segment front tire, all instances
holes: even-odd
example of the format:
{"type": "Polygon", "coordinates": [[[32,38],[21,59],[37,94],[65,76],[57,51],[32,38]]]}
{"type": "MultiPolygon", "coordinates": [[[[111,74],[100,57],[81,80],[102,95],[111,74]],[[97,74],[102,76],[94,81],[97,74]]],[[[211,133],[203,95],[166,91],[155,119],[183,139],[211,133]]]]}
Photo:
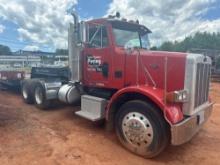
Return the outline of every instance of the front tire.
{"type": "Polygon", "coordinates": [[[161,114],[159,109],[148,103],[143,101],[135,100],[134,101],[130,101],[124,104],[116,115],[116,122],[115,120],[116,128],[116,132],[119,139],[123,146],[132,152],[138,155],[143,156],[146,158],[151,158],[156,156],[164,150],[169,143],[170,137],[169,129],[168,125],[164,119],[162,114],[161,114]]]}

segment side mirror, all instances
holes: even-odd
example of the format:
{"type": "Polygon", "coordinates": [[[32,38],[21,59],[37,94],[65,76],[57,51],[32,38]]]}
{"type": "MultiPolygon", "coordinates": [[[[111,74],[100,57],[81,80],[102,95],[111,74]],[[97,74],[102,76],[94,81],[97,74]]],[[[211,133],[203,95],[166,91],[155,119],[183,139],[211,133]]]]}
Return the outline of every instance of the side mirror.
{"type": "Polygon", "coordinates": [[[134,47],[132,44],[133,43],[129,43],[125,44],[124,48],[127,54],[130,55],[133,53],[135,48],[134,47]]]}

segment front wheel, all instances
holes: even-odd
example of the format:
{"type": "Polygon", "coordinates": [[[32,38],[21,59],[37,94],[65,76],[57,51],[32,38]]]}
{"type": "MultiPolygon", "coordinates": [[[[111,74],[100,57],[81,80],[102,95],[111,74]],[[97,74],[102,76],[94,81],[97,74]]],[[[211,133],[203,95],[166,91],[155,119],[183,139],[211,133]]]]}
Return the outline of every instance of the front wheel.
{"type": "Polygon", "coordinates": [[[132,152],[138,155],[143,156],[147,158],[151,158],[154,157],[164,150],[164,149],[169,143],[170,138],[168,126],[162,115],[159,110],[155,107],[148,103],[143,101],[136,100],[134,101],[130,101],[124,104],[120,109],[116,116],[116,132],[119,139],[123,146],[132,152]]]}

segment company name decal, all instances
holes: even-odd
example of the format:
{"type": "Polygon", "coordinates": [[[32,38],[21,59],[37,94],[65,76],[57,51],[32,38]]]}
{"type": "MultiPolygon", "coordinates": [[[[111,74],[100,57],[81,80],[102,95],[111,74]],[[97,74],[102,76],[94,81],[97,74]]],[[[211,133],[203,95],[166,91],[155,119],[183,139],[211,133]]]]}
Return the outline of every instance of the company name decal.
{"type": "Polygon", "coordinates": [[[102,71],[101,62],[102,64],[101,60],[101,57],[95,56],[97,57],[91,56],[87,56],[87,58],[88,70],[91,71],[101,72],[102,71]]]}

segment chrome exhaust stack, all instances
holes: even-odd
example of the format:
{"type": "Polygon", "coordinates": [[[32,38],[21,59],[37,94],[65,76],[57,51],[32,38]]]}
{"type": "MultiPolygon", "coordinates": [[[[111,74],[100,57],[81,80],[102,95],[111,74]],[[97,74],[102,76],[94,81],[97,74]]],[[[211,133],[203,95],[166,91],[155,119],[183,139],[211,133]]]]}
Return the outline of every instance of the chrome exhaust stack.
{"type": "Polygon", "coordinates": [[[68,41],[69,59],[69,67],[71,75],[70,80],[72,82],[80,82],[82,77],[81,59],[80,56],[82,48],[79,44],[81,42],[80,39],[80,32],[79,26],[78,17],[76,13],[72,12],[71,15],[73,16],[74,20],[74,24],[72,23],[71,22],[69,27],[68,34],[68,41]]]}
{"type": "Polygon", "coordinates": [[[71,12],[72,17],[73,15],[74,23],[70,23],[70,25],[68,31],[68,41],[69,61],[70,79],[69,83],[64,85],[59,89],[58,93],[58,97],[61,102],[64,102],[68,104],[71,104],[79,100],[81,96],[82,90],[80,83],[82,78],[82,63],[81,54],[83,47],[83,43],[85,43],[86,39],[86,27],[84,22],[79,23],[78,15],[74,12],[71,12]]]}

